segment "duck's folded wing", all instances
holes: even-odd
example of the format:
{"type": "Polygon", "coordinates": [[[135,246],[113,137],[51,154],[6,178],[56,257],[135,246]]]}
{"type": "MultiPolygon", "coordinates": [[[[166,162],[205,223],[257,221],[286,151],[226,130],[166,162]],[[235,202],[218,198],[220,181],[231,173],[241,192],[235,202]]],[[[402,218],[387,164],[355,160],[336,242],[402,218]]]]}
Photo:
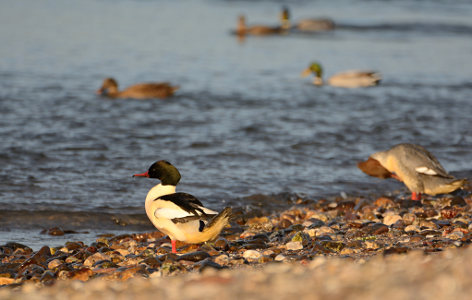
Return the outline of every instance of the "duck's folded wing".
{"type": "Polygon", "coordinates": [[[418,145],[413,145],[414,152],[410,151],[406,151],[405,154],[407,159],[406,161],[410,162],[415,169],[416,172],[427,175],[435,176],[439,176],[449,178],[453,178],[444,168],[437,159],[434,155],[424,148],[418,145]]]}
{"type": "Polygon", "coordinates": [[[160,200],[169,201],[171,202],[190,215],[199,216],[215,213],[212,211],[203,207],[203,204],[196,198],[193,195],[185,193],[175,193],[173,194],[165,195],[158,198],[160,200]]]}
{"type": "Polygon", "coordinates": [[[212,215],[200,216],[190,216],[177,218],[173,218],[172,221],[174,223],[185,223],[198,220],[199,221],[207,221],[217,215],[213,214],[210,214],[212,215]]]}

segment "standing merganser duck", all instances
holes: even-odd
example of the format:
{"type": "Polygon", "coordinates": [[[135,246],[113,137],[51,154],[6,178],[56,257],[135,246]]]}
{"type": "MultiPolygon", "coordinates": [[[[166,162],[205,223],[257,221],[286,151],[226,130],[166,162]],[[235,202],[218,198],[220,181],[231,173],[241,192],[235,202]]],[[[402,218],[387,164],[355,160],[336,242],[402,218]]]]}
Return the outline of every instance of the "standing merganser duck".
{"type": "Polygon", "coordinates": [[[396,145],[389,150],[377,152],[371,155],[367,161],[358,163],[358,167],[366,174],[383,179],[388,178],[394,178],[404,183],[412,193],[411,200],[421,200],[421,194],[424,193],[429,195],[444,194],[450,193],[464,186],[467,181],[466,179],[457,179],[448,173],[439,162],[434,155],[421,146],[413,144],[404,143],[396,145]]]}
{"type": "Polygon", "coordinates": [[[180,180],[181,176],[178,170],[171,163],[161,160],[152,164],[148,170],[141,174],[135,174],[134,176],[153,178],[159,179],[161,182],[149,190],[145,202],[145,210],[148,217],[156,228],[170,237],[172,246],[172,252],[177,254],[176,247],[176,241],[180,241],[190,243],[202,243],[216,238],[224,227],[228,224],[231,212],[231,208],[227,207],[219,214],[214,211],[204,207],[202,203],[192,195],[185,193],[175,193],[176,186],[180,180]]]}

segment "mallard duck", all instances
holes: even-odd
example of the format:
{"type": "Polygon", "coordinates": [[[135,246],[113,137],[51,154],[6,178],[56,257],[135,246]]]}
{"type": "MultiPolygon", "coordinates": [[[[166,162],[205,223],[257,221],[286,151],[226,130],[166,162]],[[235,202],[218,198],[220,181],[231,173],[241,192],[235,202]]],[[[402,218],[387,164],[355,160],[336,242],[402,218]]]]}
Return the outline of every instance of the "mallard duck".
{"type": "MultiPolygon", "coordinates": [[[[308,32],[314,32],[329,31],[335,29],[335,24],[333,20],[326,18],[315,18],[311,19],[303,19],[299,21],[292,27],[299,31],[308,32]]],[[[291,29],[290,14],[288,7],[283,7],[280,15],[280,19],[283,29],[291,29]]]]}
{"type": "Polygon", "coordinates": [[[105,96],[112,98],[128,98],[141,99],[162,98],[166,98],[173,95],[179,88],[178,86],[171,86],[168,82],[156,83],[144,83],[133,85],[129,87],[122,91],[118,91],[118,84],[116,80],[112,78],[105,78],[101,87],[98,91],[97,89],[97,94],[105,96]]]}
{"type": "Polygon", "coordinates": [[[246,24],[246,20],[245,16],[241,15],[238,19],[238,24],[235,33],[240,36],[249,35],[269,35],[285,33],[283,28],[278,26],[274,27],[267,26],[261,25],[255,25],[247,26],[246,24]]]}
{"type": "Polygon", "coordinates": [[[468,180],[464,179],[458,179],[447,173],[435,156],[420,145],[404,143],[396,145],[389,150],[377,152],[371,155],[367,161],[357,163],[358,167],[365,173],[371,176],[381,178],[393,178],[403,182],[412,193],[411,200],[421,200],[421,193],[430,195],[445,194],[450,193],[464,186],[468,180]]]}
{"type": "MultiPolygon", "coordinates": [[[[372,71],[351,70],[335,74],[327,80],[327,83],[332,86],[338,87],[351,88],[366,87],[378,85],[381,79],[380,73],[372,71]]],[[[310,66],[301,73],[301,77],[306,77],[311,74],[315,75],[314,79],[313,84],[319,86],[324,84],[322,77],[323,75],[323,69],[319,63],[313,61],[310,66]]]]}
{"type": "Polygon", "coordinates": [[[177,254],[176,245],[176,241],[191,243],[201,243],[215,239],[220,233],[223,228],[228,224],[231,213],[231,208],[227,207],[219,213],[205,207],[198,199],[191,195],[186,193],[175,193],[176,186],[180,180],[181,176],[177,168],[167,161],[161,160],[152,164],[146,172],[132,175],[138,177],[145,177],[159,179],[161,182],[150,189],[146,197],[145,204],[145,210],[148,217],[156,228],[160,231],[168,235],[171,240],[172,252],[177,254]]]}

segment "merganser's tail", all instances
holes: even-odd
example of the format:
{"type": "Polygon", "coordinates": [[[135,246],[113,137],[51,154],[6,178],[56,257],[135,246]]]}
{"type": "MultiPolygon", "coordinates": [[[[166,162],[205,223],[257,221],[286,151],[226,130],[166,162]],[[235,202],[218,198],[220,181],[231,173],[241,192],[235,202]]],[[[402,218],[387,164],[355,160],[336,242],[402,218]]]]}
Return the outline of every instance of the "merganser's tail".
{"type": "Polygon", "coordinates": [[[464,187],[468,183],[467,179],[456,179],[444,178],[436,176],[429,176],[428,180],[424,180],[424,185],[425,193],[432,195],[441,194],[447,194],[464,187]]]}
{"type": "Polygon", "coordinates": [[[225,226],[229,223],[229,219],[231,216],[232,210],[230,207],[226,207],[226,208],[212,219],[209,222],[201,232],[188,234],[186,237],[186,242],[191,243],[200,243],[213,240],[217,237],[225,226]]]}

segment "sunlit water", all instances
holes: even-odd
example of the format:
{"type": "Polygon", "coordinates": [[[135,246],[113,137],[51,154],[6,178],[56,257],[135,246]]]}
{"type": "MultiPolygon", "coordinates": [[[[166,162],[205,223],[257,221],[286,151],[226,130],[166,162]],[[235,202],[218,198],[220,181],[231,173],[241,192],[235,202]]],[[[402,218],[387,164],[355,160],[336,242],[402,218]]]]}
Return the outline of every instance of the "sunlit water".
{"type": "Polygon", "coordinates": [[[0,177],[0,241],[14,240],[34,245],[59,243],[65,239],[89,239],[101,232],[152,230],[143,212],[145,194],[155,181],[143,178],[131,178],[132,174],[145,171],[155,160],[166,159],[178,167],[183,177],[178,189],[194,194],[210,207],[220,209],[225,206],[279,208],[290,205],[296,195],[312,199],[332,196],[381,194],[404,188],[399,183],[376,180],[357,170],[356,162],[400,142],[414,142],[422,145],[434,153],[448,170],[466,176],[471,176],[472,50],[472,3],[440,1],[290,1],[293,20],[324,15],[333,18],[340,27],[337,31],[321,34],[296,34],[268,37],[249,37],[240,43],[233,34],[238,14],[245,14],[249,23],[276,25],[282,3],[277,1],[113,1],[109,0],[59,1],[7,0],[0,3],[0,114],[0,177]],[[383,74],[381,86],[365,89],[316,88],[298,74],[313,60],[321,60],[327,76],[348,69],[375,69],[383,74]],[[114,76],[123,87],[139,82],[168,81],[181,86],[175,97],[167,100],[107,100],[94,95],[104,77],[114,76]],[[41,230],[56,225],[89,233],[56,238],[38,234],[41,230]],[[115,218],[122,218],[128,226],[119,226],[115,218]]]}

